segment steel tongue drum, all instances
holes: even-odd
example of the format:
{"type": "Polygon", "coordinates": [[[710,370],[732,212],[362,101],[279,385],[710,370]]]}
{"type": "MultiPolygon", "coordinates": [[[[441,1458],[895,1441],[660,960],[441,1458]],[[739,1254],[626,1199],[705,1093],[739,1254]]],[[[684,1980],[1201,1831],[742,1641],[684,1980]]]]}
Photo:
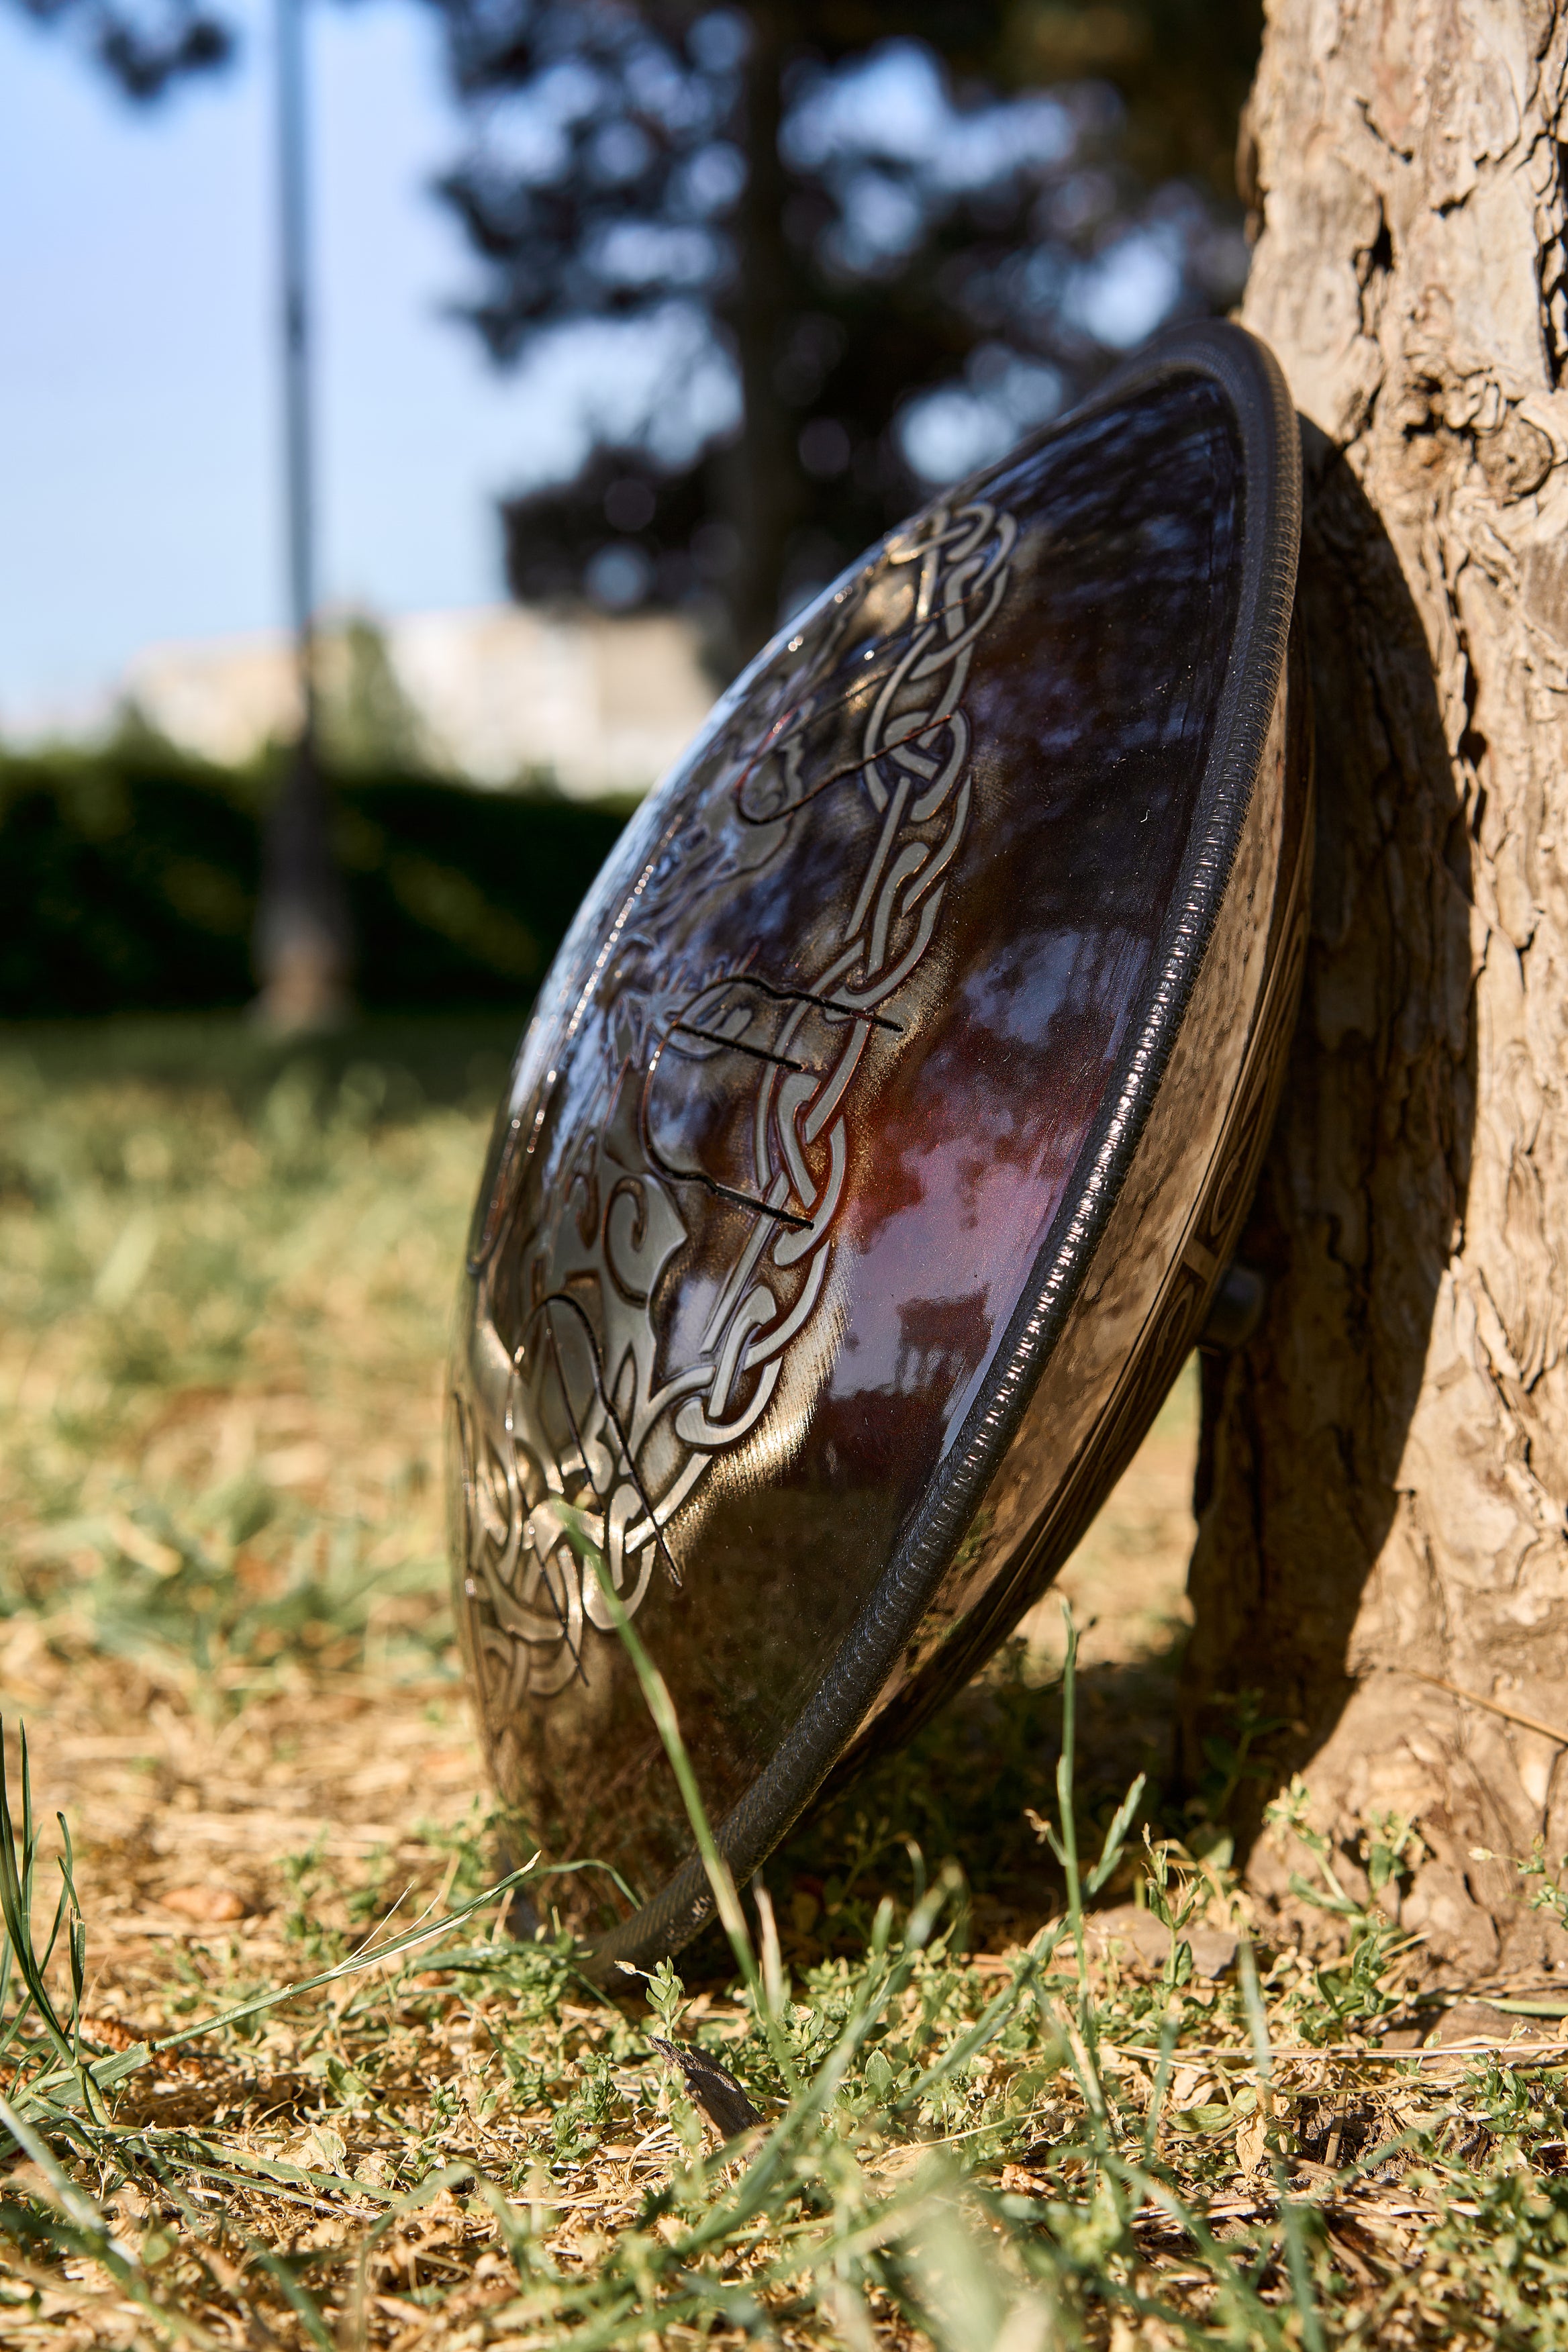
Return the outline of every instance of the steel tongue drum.
{"type": "Polygon", "coordinates": [[[996,1646],[1060,1566],[1144,1433],[1200,1328],[1244,1214],[1270,1124],[1300,990],[1310,856],[1310,738],[1291,624],[1300,509],[1298,427],[1274,360],[1238,327],[1178,331],[1014,456],[930,504],[791,623],[721,699],[687,757],[637,814],[578,916],[542,990],[501,1108],[472,1228],[452,1381],[450,1463],[458,1615],[495,1780],[552,1858],[600,1857],[638,1892],[593,1952],[600,1969],[677,1950],[712,1906],[679,1790],[604,1590],[610,1587],[666,1684],[719,1846],[743,1882],[827,1782],[906,1732],[996,1646]]]}

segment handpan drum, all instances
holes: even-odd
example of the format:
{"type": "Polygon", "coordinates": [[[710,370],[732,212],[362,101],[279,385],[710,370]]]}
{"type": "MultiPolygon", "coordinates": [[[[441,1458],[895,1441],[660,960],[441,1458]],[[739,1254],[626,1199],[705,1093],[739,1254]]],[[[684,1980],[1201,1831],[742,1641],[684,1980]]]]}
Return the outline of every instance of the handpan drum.
{"type": "Polygon", "coordinates": [[[1061,424],[925,509],[834,585],[751,665],[620,840],[548,976],[500,1111],[473,1225],[452,1387],[454,1543],[460,1618],[495,1780],[550,1853],[613,1861],[643,1899],[594,1949],[599,1968],[678,1949],[710,1910],[674,1779],[596,1580],[563,1535],[557,1501],[577,1507],[671,1693],[708,1810],[738,1880],[752,1873],[827,1780],[904,1734],[994,1649],[1058,1569],[1141,1438],[1197,1333],[1244,1213],[1270,1123],[1300,982],[1310,847],[1310,741],[1290,629],[1300,509],[1297,425],[1273,359],[1239,328],[1210,325],[1170,336],[1061,424]]]}

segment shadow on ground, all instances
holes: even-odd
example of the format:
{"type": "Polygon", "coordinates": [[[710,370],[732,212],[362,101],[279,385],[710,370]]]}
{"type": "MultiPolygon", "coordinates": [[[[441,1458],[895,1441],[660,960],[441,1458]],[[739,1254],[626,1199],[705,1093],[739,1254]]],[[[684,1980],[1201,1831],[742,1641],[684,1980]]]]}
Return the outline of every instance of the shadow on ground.
{"type": "MultiPolygon", "coordinates": [[[[1062,1741],[1062,1685],[1031,1673],[1029,1650],[1016,1640],[902,1750],[880,1760],[801,1825],[771,1859],[763,1875],[774,1903],[785,1959],[799,1971],[832,1956],[861,1953],[879,1904],[888,1895],[902,1912],[922,1883],[950,1858],[960,1865],[970,1896],[963,1934],[973,1949],[1000,1949],[1029,1935],[1063,1906],[1062,1872],[1027,1817],[1052,1813],[1062,1741]]],[[[1094,1851],[1135,1775],[1147,1776],[1140,1818],[1158,1835],[1185,1835],[1193,1816],[1178,1801],[1172,1781],[1175,1688],[1185,1630],[1173,1628],[1167,1645],[1142,1658],[1087,1665],[1079,1677],[1075,1775],[1079,1843],[1094,1851]]],[[[689,1985],[727,1979],[734,1969],[722,1932],[710,1928],[679,1964],[689,1985]]],[[[1126,1866],[1100,1899],[1119,1900],[1133,1874],[1126,1866]]]]}

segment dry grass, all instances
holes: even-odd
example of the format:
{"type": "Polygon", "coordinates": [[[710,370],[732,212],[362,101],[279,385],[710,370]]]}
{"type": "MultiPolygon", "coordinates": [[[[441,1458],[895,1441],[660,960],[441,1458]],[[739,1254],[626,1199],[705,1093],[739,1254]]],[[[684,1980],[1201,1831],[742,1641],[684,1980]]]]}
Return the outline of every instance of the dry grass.
{"type": "MultiPolygon", "coordinates": [[[[1163,1781],[1193,1436],[1192,1388],[1180,1392],[1064,1580],[1084,1633],[1070,1783],[1058,1787],[1063,1636],[1053,1611],[906,1756],[838,1799],[769,1869],[779,1930],[748,1990],[718,1937],[666,1982],[603,1999],[575,1976],[565,1938],[509,1943],[494,1899],[405,1953],[388,1948],[480,1896],[501,1866],[450,1643],[440,1531],[437,1395],[450,1290],[497,1070],[493,1035],[373,1031],[313,1057],[279,1060],[228,1025],[16,1038],[0,1061],[0,1390],[8,1409],[0,1506],[0,1676],[12,1812],[21,1829],[21,1719],[38,1813],[68,1818],[86,1954],[73,1990],[67,1919],[46,1975],[73,2074],[16,1977],[27,1943],[14,1915],[0,2084],[19,2135],[0,2195],[0,2336],[8,2344],[458,2347],[769,2340],[795,2346],[1315,2345],[1568,2344],[1568,2131],[1553,1989],[1514,1986],[1489,2009],[1456,2009],[1408,1939],[1321,1874],[1322,1948],[1258,1949],[1249,2002],[1249,1909],[1225,1866],[1219,1784],[1180,1805],[1163,1781]],[[649,1989],[676,2037],[723,2059],[762,2114],[763,2136],[723,2157],[650,2046],[649,1989]],[[1117,1853],[1116,1800],[1141,1763],[1156,1842],[1117,1853]],[[1114,1850],[1086,1924],[1068,1832],[1114,1850]]],[[[42,1946],[56,1906],[55,1836],[37,1855],[34,1937],[42,1946]]],[[[1411,1843],[1384,1824],[1362,1857],[1397,1885],[1411,1843]]]]}

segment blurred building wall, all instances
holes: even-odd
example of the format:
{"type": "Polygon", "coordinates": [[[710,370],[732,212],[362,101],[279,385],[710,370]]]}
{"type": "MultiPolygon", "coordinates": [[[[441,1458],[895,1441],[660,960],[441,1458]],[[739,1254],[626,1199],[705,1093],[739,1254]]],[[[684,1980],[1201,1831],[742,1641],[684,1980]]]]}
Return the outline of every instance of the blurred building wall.
{"type": "MultiPolygon", "coordinates": [[[[326,625],[321,652],[321,685],[328,713],[349,688],[368,633],[384,652],[390,682],[411,723],[410,751],[429,765],[500,787],[543,773],[577,799],[645,791],[686,745],[714,698],[693,626],[675,615],[603,616],[499,606],[411,615],[373,625],[353,617],[326,625]]],[[[132,661],[122,680],[122,695],[155,730],[195,752],[226,764],[238,762],[292,732],[299,719],[288,642],[278,633],[153,645],[132,661]]]]}

